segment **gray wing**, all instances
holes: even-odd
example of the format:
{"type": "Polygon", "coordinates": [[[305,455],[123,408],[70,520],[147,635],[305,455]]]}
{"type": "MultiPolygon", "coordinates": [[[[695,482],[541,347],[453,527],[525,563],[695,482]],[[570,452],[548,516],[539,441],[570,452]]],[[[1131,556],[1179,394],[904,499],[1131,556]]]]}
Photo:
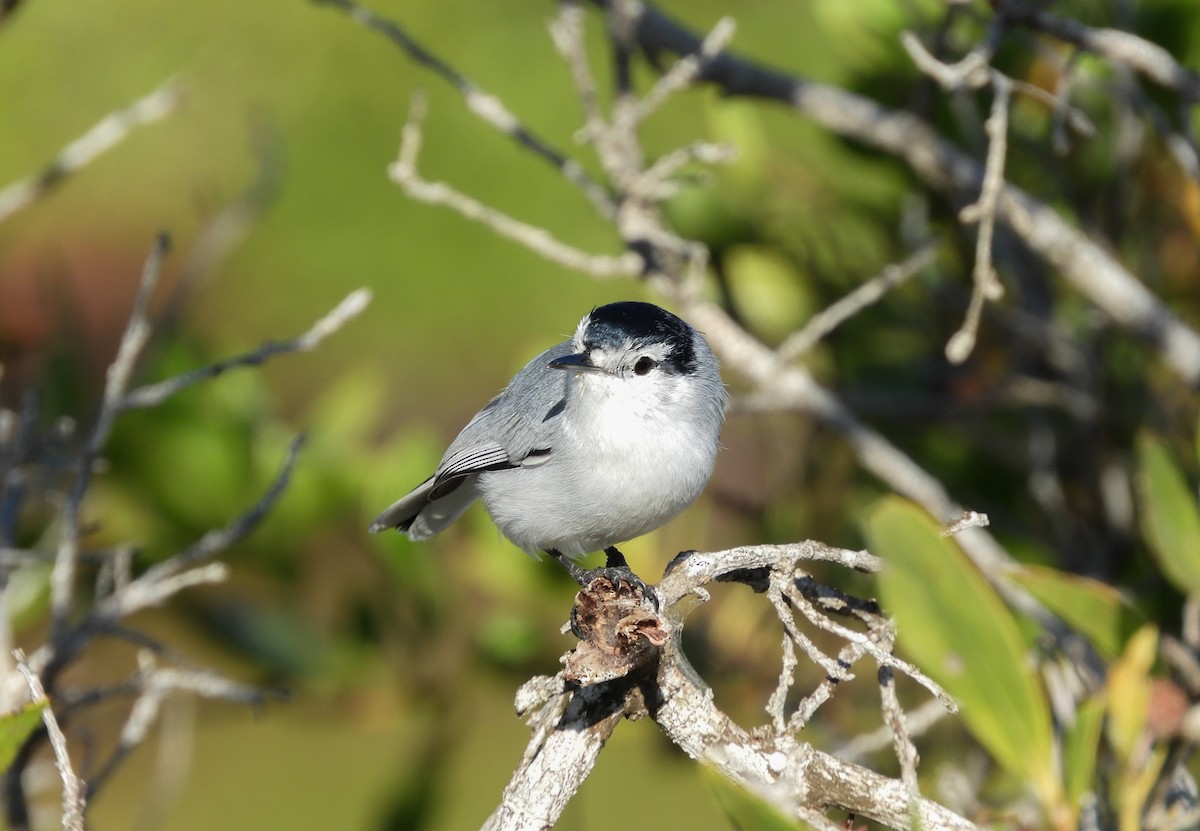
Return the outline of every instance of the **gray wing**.
{"type": "Polygon", "coordinates": [[[564,342],[542,353],[519,371],[506,388],[473,417],[447,449],[433,476],[382,512],[369,527],[372,534],[394,527],[415,540],[428,539],[442,530],[460,516],[479,494],[475,482],[479,473],[546,462],[552,454],[558,416],[563,412],[569,373],[549,368],[550,361],[572,353],[571,342],[564,342]]]}

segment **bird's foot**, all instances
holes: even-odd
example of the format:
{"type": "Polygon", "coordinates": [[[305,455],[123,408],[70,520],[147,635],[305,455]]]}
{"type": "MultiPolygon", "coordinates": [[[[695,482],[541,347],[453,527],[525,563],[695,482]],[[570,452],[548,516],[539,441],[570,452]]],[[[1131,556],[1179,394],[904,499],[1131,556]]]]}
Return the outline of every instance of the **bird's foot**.
{"type": "Polygon", "coordinates": [[[656,589],[645,583],[633,573],[619,550],[609,547],[605,566],[589,570],[580,568],[559,555],[553,555],[581,586],[571,612],[570,629],[580,642],[564,659],[564,677],[577,684],[587,685],[610,681],[651,666],[658,650],[670,637],[670,626],[659,613],[659,601],[656,589]]]}
{"type": "Polygon", "coordinates": [[[606,563],[603,567],[588,569],[583,568],[556,550],[548,550],[547,553],[567,571],[577,584],[584,588],[589,587],[594,580],[601,577],[605,578],[619,591],[622,583],[628,584],[629,590],[641,595],[651,603],[655,612],[659,610],[658,596],[656,591],[633,572],[622,553],[614,545],[605,549],[606,563]]]}
{"type": "MultiPolygon", "coordinates": [[[[646,607],[655,615],[661,610],[658,594],[654,587],[646,583],[632,571],[622,553],[615,547],[605,548],[606,565],[586,570],[556,550],[547,550],[548,554],[565,569],[582,588],[581,594],[592,592],[594,582],[602,578],[610,585],[612,589],[603,589],[602,593],[611,595],[615,598],[626,598],[646,607]]],[[[578,605],[572,611],[571,630],[578,637],[582,637],[581,627],[577,617],[578,605]]]]}

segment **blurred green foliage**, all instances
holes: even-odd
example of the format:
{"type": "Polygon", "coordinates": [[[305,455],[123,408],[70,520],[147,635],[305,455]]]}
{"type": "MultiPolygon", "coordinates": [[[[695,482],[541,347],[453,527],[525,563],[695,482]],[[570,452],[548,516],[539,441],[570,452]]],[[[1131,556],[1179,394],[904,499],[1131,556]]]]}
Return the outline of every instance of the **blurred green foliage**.
{"type": "Polygon", "coordinates": [[[42,713],[46,705],[45,700],[30,703],[13,712],[0,715],[0,771],[7,770],[12,763],[21,747],[29,736],[42,725],[42,713]]]}

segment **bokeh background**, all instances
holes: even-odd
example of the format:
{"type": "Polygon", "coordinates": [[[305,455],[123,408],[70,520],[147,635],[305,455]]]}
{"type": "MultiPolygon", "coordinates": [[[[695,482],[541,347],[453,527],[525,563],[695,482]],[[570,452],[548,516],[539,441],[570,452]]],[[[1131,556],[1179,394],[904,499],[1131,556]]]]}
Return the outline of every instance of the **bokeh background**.
{"type": "MultiPolygon", "coordinates": [[[[24,0],[0,29],[0,184],[39,170],[68,142],[105,115],[174,76],[186,91],[177,113],[144,128],[0,228],[0,404],[11,407],[35,389],[47,417],[90,418],[154,235],[166,229],[175,242],[154,307],[160,331],[139,377],[149,381],[301,332],[356,287],[374,292],[369,309],[311,354],[290,355],[213,380],[154,410],[121,417],[87,508],[97,546],[133,539],[147,562],[172,553],[257,500],[296,432],[310,437],[291,488],[263,527],[227,557],[233,576],[135,622],[189,658],[286,694],[256,713],[224,704],[174,700],[156,737],[136,753],[93,807],[94,828],[459,828],[476,826],[491,811],[528,738],[510,703],[523,679],[556,670],[572,585],[551,563],[530,561],[497,536],[480,509],[429,544],[364,533],[371,516],[429,473],[455,431],[532,355],[570,334],[583,312],[616,298],[656,299],[635,281],[596,282],[561,269],[445,210],[412,203],[386,176],[414,90],[429,96],[421,170],[588,250],[615,251],[616,237],[554,171],[473,118],[455,91],[339,12],[299,0],[204,2],[24,0]],[[233,206],[242,206],[241,240],[205,266],[206,233],[233,206]]],[[[941,353],[966,304],[971,248],[965,239],[942,250],[937,266],[810,356],[813,370],[942,479],[960,501],[991,513],[1001,536],[1021,556],[1135,588],[1150,617],[1177,622],[1179,597],[1146,563],[1139,536],[1095,533],[1093,493],[1068,489],[1058,518],[1030,495],[1029,436],[1063,441],[1060,460],[1073,482],[1123,450],[1147,421],[1182,447],[1194,436],[1196,402],[1142,345],[1100,323],[1086,302],[1057,288],[1017,291],[1013,306],[1053,305],[1055,320],[1083,335],[1106,392],[1101,418],[1022,397],[1011,381],[1035,364],[1001,323],[988,327],[973,361],[951,370],[941,353]]],[[[758,334],[777,342],[823,306],[904,254],[911,217],[952,228],[950,210],[922,196],[902,166],[857,150],[791,114],[694,90],[681,94],[645,128],[646,148],[656,155],[699,137],[733,142],[740,160],[675,199],[669,210],[683,232],[705,239],[719,255],[712,286],[758,334]]],[[[709,492],[673,524],[625,548],[637,571],[653,576],[677,550],[811,537],[851,548],[864,544],[857,517],[887,489],[861,472],[837,437],[797,415],[733,413],[709,492]]],[[[895,41],[901,27],[933,25],[940,3],[663,2],[662,6],[700,31],[734,13],[738,52],[948,120],[895,41]]],[[[1106,137],[1104,88],[1082,88],[1081,102],[1100,114],[1102,138],[1068,156],[1054,174],[1074,183],[1063,207],[1108,234],[1133,269],[1194,323],[1197,317],[1198,190],[1152,151],[1129,163],[1106,137]]],[[[381,0],[373,7],[504,101],[525,122],[596,169],[574,142],[579,105],[544,28],[553,4],[381,0]]],[[[645,723],[622,725],[561,827],[607,828],[606,812],[634,794],[633,827],[729,828],[712,783],[645,723]]],[[[731,588],[698,614],[695,657],[727,709],[754,723],[776,678],[779,629],[765,607],[731,588]]],[[[1138,29],[1193,66],[1200,57],[1200,22],[1187,1],[1139,3],[1138,29]]],[[[1043,149],[1051,116],[1019,100],[1012,177],[1044,181],[1043,149]]],[[[871,726],[869,684],[836,700],[810,738],[830,745],[871,726]]],[[[127,645],[109,644],[76,669],[78,683],[121,676],[136,660],[127,645]]],[[[45,607],[44,576],[33,575],[16,623],[18,638],[37,641],[45,607]]],[[[122,710],[114,705],[78,724],[82,742],[102,754],[122,710]]],[[[1007,69],[1038,84],[1055,66],[1031,48],[1007,69]]],[[[926,758],[955,754],[968,739],[951,724],[926,758]]],[[[44,807],[55,807],[54,779],[46,773],[44,807]]],[[[872,593],[859,577],[842,585],[872,593]]]]}

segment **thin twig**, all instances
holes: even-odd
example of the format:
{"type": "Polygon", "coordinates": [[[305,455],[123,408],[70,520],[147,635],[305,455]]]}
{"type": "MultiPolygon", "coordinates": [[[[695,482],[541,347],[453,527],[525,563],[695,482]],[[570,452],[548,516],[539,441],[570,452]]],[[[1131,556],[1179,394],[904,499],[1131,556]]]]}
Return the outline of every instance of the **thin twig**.
{"type": "Polygon", "coordinates": [[[892,734],[893,749],[901,768],[901,778],[913,797],[919,797],[920,793],[917,774],[918,754],[910,736],[904,713],[897,697],[893,670],[889,667],[881,666],[878,671],[881,699],[881,709],[885,721],[892,734]]]}
{"type": "MultiPolygon", "coordinates": [[[[787,731],[794,735],[806,726],[818,709],[830,700],[834,692],[843,679],[839,677],[825,676],[813,691],[799,702],[788,721],[787,731]]],[[[837,659],[840,666],[852,667],[867,653],[861,644],[846,644],[841,648],[837,659]]]]}
{"type": "MultiPolygon", "coordinates": [[[[857,736],[837,749],[835,755],[848,761],[859,761],[871,754],[893,745],[894,739],[894,732],[890,725],[885,724],[872,732],[857,736]]],[[[923,734],[949,714],[946,708],[937,699],[929,699],[905,715],[909,738],[917,737],[923,734]]]]}
{"type": "Polygon", "coordinates": [[[124,595],[135,597],[154,583],[179,574],[188,568],[204,561],[227,549],[249,535],[267,516],[288,485],[296,462],[305,440],[303,434],[294,438],[290,444],[286,458],[277,475],[261,498],[241,515],[224,527],[207,532],[197,542],[170,558],[151,567],[128,586],[124,595]]]}
{"type": "Polygon", "coordinates": [[[787,695],[795,680],[795,674],[798,664],[793,639],[787,631],[781,639],[782,660],[779,678],[776,688],[769,699],[766,708],[776,732],[783,732],[786,728],[787,721],[785,711],[787,695]]]}
{"type": "Polygon", "coordinates": [[[783,587],[794,579],[791,574],[783,575],[780,571],[772,570],[768,595],[789,638],[803,650],[806,656],[820,667],[828,677],[839,680],[848,680],[853,677],[837,660],[826,655],[802,632],[797,628],[790,608],[787,602],[788,598],[783,587]]]}
{"type": "Polygon", "coordinates": [[[494,231],[565,267],[601,278],[621,276],[635,276],[641,272],[641,259],[630,251],[618,256],[592,255],[559,241],[543,229],[512,218],[465,195],[446,184],[424,180],[415,167],[421,143],[420,124],[425,111],[424,98],[414,96],[408,120],[403,129],[399,158],[388,168],[389,176],[413,198],[426,203],[445,205],[467,218],[480,222],[494,231]]]}
{"type": "Polygon", "coordinates": [[[588,64],[584,42],[584,11],[577,0],[565,0],[559,3],[559,14],[549,22],[549,30],[553,44],[569,70],[579,98],[583,115],[583,126],[576,135],[576,140],[582,143],[588,142],[604,128],[604,121],[599,102],[595,81],[588,64]]]}
{"type": "Polygon", "coordinates": [[[61,523],[61,539],[50,580],[53,626],[56,633],[61,633],[66,625],[74,595],[76,566],[78,561],[82,502],[90,485],[94,465],[109,435],[137,362],[150,336],[151,328],[146,312],[150,297],[156,285],[169,244],[168,237],[164,234],[159,236],[144,266],[138,292],[114,362],[109,368],[100,410],[93,428],[81,453],[75,480],[62,512],[61,523]]]}
{"type": "Polygon", "coordinates": [[[65,831],[82,831],[85,827],[85,813],[86,807],[85,784],[74,772],[64,734],[61,730],[41,682],[36,673],[30,668],[22,651],[18,649],[12,652],[17,668],[25,679],[33,702],[43,702],[42,719],[54,754],[56,766],[63,786],[62,805],[63,809],[62,826],[65,831]]]}
{"type": "Polygon", "coordinates": [[[957,712],[957,705],[945,690],[931,678],[912,664],[896,657],[887,649],[880,647],[870,635],[852,630],[828,618],[813,606],[811,602],[796,589],[793,582],[785,591],[788,598],[808,620],[818,627],[834,634],[851,643],[859,644],[879,665],[897,669],[912,678],[934,695],[949,712],[957,712]]]}
{"type": "Polygon", "coordinates": [[[1058,17],[1041,9],[1017,0],[1006,0],[1003,4],[1004,14],[1009,21],[1041,31],[1063,41],[1112,61],[1127,65],[1159,84],[1174,91],[1191,103],[1200,103],[1200,74],[1185,67],[1160,46],[1129,32],[1115,29],[1090,27],[1071,19],[1058,17]]]}
{"type": "Polygon", "coordinates": [[[736,32],[736,21],[730,17],[720,18],[702,42],[699,51],[681,58],[667,71],[661,75],[650,90],[632,107],[631,116],[636,122],[644,121],[661,107],[670,98],[690,86],[699,78],[704,66],[727,47],[736,32]]]}
{"type": "Polygon", "coordinates": [[[179,692],[192,694],[205,698],[257,705],[263,703],[263,694],[254,688],[232,681],[214,672],[157,666],[153,654],[144,650],[139,655],[139,669],[133,684],[140,693],[129,713],[112,754],[88,783],[88,797],[95,797],[129,753],[143,743],[159,717],[164,703],[170,695],[179,692]]]}
{"type": "Polygon", "coordinates": [[[791,362],[805,354],[843,323],[883,297],[887,292],[899,286],[931,265],[936,257],[936,243],[928,242],[901,262],[889,265],[881,272],[810,318],[803,328],[790,335],[778,349],[780,359],[791,362]]]}
{"type": "Polygon", "coordinates": [[[945,525],[939,532],[942,537],[950,537],[969,529],[986,527],[990,525],[990,519],[986,513],[971,511],[964,511],[961,517],[945,525]]]}
{"type": "Polygon", "coordinates": [[[467,109],[493,127],[513,138],[518,144],[551,164],[570,182],[581,190],[603,219],[611,219],[616,211],[616,204],[606,189],[587,174],[579,164],[558,150],[523,124],[507,109],[499,98],[485,91],[416,41],[396,22],[380,17],[367,8],[351,0],[314,0],[317,4],[332,6],[344,11],[355,21],[383,35],[398,47],[412,60],[424,66],[453,85],[463,95],[467,109]]]}
{"type": "Polygon", "coordinates": [[[285,341],[269,341],[253,351],[217,362],[163,381],[145,385],[131,391],[120,400],[121,410],[139,409],[157,406],[184,389],[220,375],[233,368],[256,366],[279,354],[311,351],[325,339],[363,311],[371,300],[371,292],[364,288],[353,291],[332,310],[301,335],[285,341]]]}
{"type": "Polygon", "coordinates": [[[1007,78],[997,73],[992,79],[994,94],[991,113],[985,125],[989,145],[981,193],[978,201],[962,209],[959,216],[962,222],[978,222],[976,253],[971,299],[963,325],[950,339],[944,349],[950,363],[960,364],[968,358],[974,347],[985,300],[998,300],[1002,295],[1003,289],[993,264],[992,247],[998,201],[1004,182],[1004,169],[1007,146],[1008,114],[1011,86],[1007,78]]]}
{"type": "Polygon", "coordinates": [[[157,121],[174,112],[182,98],[182,86],[174,79],[170,79],[150,93],[129,105],[104,117],[84,134],[68,145],[39,173],[8,185],[0,191],[0,223],[53,190],[67,178],[122,141],[137,127],[157,121]]]}

